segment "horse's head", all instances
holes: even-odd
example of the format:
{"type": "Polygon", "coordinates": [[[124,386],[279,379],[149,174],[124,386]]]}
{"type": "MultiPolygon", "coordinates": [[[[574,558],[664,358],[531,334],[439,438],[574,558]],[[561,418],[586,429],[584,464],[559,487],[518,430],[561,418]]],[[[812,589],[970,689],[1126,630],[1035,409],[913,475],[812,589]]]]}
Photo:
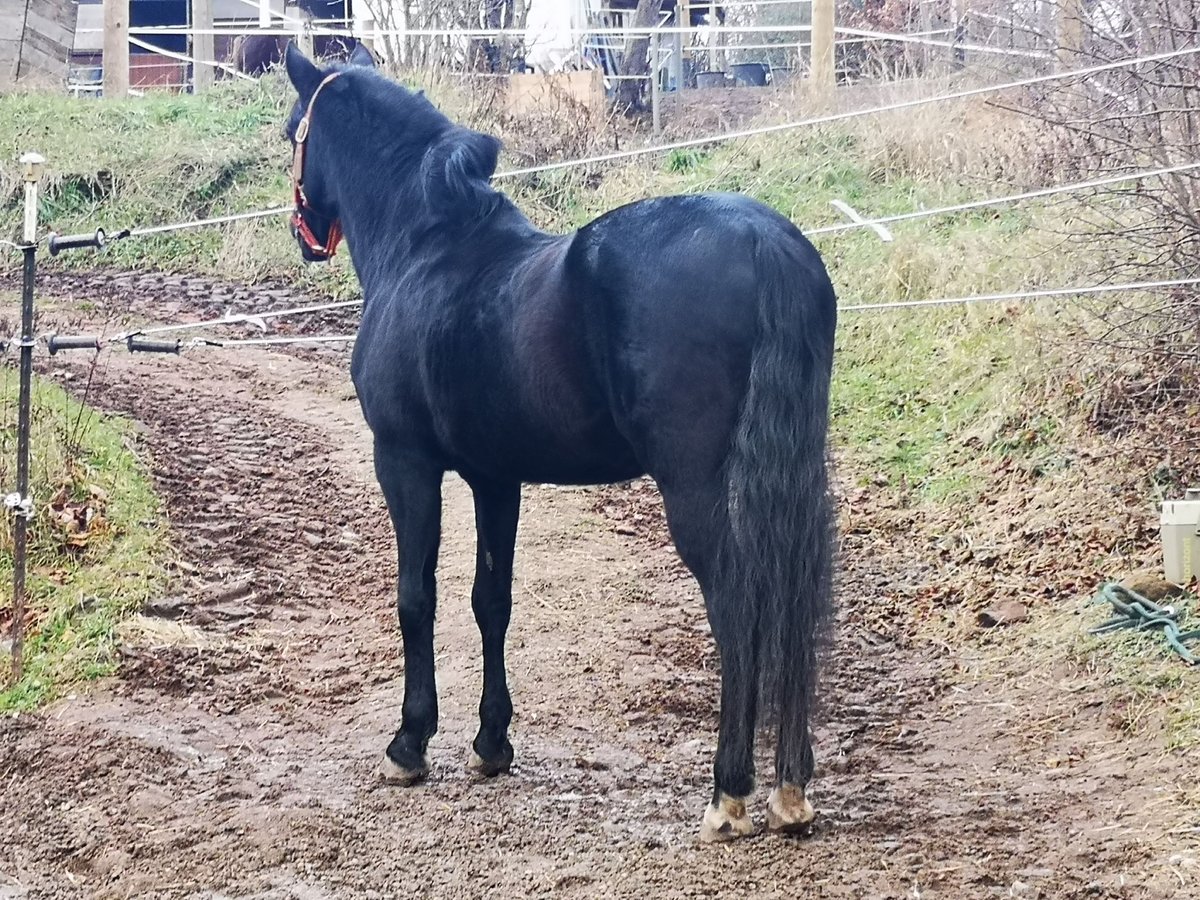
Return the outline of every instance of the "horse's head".
{"type": "Polygon", "coordinates": [[[365,238],[363,250],[382,241],[393,247],[400,232],[436,233],[440,228],[473,227],[502,205],[503,197],[490,186],[501,144],[496,138],[454,124],[424,96],[363,68],[375,65],[368,50],[359,46],[348,62],[321,69],[291,45],[285,55],[287,73],[298,94],[286,131],[294,146],[292,173],[295,203],[291,227],[306,261],[327,261],[341,236],[341,220],[365,238]],[[357,218],[361,203],[371,207],[371,215],[357,218]]]}
{"type": "Polygon", "coordinates": [[[322,116],[321,127],[314,126],[314,117],[319,101],[348,67],[374,68],[374,59],[362,44],[355,48],[346,67],[337,66],[322,70],[313,63],[292,43],[286,49],[286,70],[298,96],[288,122],[287,133],[293,145],[292,180],[295,205],[291,220],[291,229],[305,260],[311,262],[325,262],[332,256],[342,236],[337,205],[329,183],[332,161],[327,153],[321,153],[321,129],[338,129],[338,123],[329,116],[322,116]],[[318,135],[314,144],[314,132],[318,135]]]}

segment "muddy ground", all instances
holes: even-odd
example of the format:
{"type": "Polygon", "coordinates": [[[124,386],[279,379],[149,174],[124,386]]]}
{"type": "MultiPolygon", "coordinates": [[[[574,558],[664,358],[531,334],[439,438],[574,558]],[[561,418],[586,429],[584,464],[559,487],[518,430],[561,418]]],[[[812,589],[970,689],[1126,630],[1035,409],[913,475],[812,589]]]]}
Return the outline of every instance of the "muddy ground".
{"type": "MultiPolygon", "coordinates": [[[[719,679],[697,589],[673,556],[648,483],[601,489],[526,488],[520,534],[509,657],[517,757],[512,775],[483,782],[465,770],[481,679],[478,636],[468,604],[474,542],[469,494],[456,478],[445,482],[437,650],[441,728],[431,746],[432,778],[414,789],[383,786],[377,763],[398,721],[403,676],[393,606],[394,551],[386,515],[371,473],[369,440],[348,381],[345,348],[317,350],[198,350],[176,358],[106,353],[95,370],[90,400],[141,423],[139,445],[163,494],[180,557],[171,592],[129,627],[121,676],[35,714],[0,720],[0,897],[554,897],[1157,898],[1193,896],[1200,860],[1170,814],[1176,773],[1154,739],[1120,730],[1102,685],[1076,669],[1038,670],[1008,681],[963,677],[963,653],[909,634],[898,599],[942,576],[918,548],[861,520],[843,535],[839,628],[829,664],[812,799],[820,814],[814,834],[804,840],[761,835],[731,846],[700,846],[695,837],[709,791],[719,679]]],[[[59,300],[45,326],[119,311],[155,322],[305,302],[279,285],[252,290],[169,276],[46,277],[42,292],[59,300]]],[[[38,360],[45,375],[79,385],[89,369],[85,359],[61,356],[38,360]]],[[[352,327],[354,315],[339,313],[287,325],[317,333],[352,327]]],[[[761,785],[754,812],[761,822],[767,785],[761,785]]]]}

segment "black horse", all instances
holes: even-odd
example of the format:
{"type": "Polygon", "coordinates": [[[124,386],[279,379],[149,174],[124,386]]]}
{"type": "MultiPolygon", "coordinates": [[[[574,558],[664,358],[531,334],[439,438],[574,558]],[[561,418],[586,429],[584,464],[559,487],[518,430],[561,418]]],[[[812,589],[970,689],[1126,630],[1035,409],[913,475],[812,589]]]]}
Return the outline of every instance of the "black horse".
{"type": "Polygon", "coordinates": [[[297,203],[293,224],[305,260],[326,260],[343,228],[366,299],[351,367],[353,382],[373,438],[376,473],[397,534],[398,612],[406,662],[402,721],[382,760],[387,779],[408,785],[428,773],[426,748],[437,727],[433,637],[443,475],[456,470],[474,493],[478,545],[472,607],[482,635],[484,682],[471,764],[487,776],[508,770],[514,754],[507,734],[512,714],[504,661],[521,483],[611,483],[651,474],[661,490],[675,546],[701,587],[721,661],[722,689],[713,801],[704,814],[702,838],[723,840],[753,831],[745,805],[754,783],[752,752],[758,720],[773,722],[777,738],[774,788],[768,801],[768,826],[799,831],[814,817],[804,792],[814,767],[809,726],[817,671],[817,644],[831,611],[832,522],[825,453],[837,301],[817,251],[787,219],[755,201],[732,195],[665,196],[623,206],[568,236],[540,233],[490,181],[500,149],[497,139],[455,125],[426,100],[372,71],[369,54],[354,54],[349,65],[321,70],[290,45],[285,66],[299,97],[290,121],[297,203]]]}

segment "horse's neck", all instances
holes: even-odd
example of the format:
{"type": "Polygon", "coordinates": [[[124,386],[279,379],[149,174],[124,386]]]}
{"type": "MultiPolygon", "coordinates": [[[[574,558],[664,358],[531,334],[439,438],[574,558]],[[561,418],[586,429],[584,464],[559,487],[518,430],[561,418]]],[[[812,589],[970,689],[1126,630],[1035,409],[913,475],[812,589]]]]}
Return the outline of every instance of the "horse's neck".
{"type": "Polygon", "coordinates": [[[394,292],[397,285],[421,283],[422,289],[454,294],[475,280],[480,269],[495,263],[493,254],[478,251],[480,247],[504,248],[498,255],[518,258],[522,244],[536,241],[541,234],[511,201],[506,200],[482,222],[431,224],[432,217],[427,210],[406,217],[393,209],[390,214],[384,210],[390,205],[381,198],[365,198],[361,205],[348,212],[343,222],[359,279],[366,296],[380,296],[394,292]]]}

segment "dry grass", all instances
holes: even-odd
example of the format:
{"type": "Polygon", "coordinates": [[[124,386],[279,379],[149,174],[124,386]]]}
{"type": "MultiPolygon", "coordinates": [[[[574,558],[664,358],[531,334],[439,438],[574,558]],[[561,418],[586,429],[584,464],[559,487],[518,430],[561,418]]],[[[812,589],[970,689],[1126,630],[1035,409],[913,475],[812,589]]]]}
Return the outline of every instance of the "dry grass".
{"type": "Polygon", "coordinates": [[[117,632],[123,642],[132,646],[154,649],[168,647],[204,650],[222,646],[228,643],[222,636],[185,623],[169,621],[162,618],[137,614],[118,625],[117,632]]]}

